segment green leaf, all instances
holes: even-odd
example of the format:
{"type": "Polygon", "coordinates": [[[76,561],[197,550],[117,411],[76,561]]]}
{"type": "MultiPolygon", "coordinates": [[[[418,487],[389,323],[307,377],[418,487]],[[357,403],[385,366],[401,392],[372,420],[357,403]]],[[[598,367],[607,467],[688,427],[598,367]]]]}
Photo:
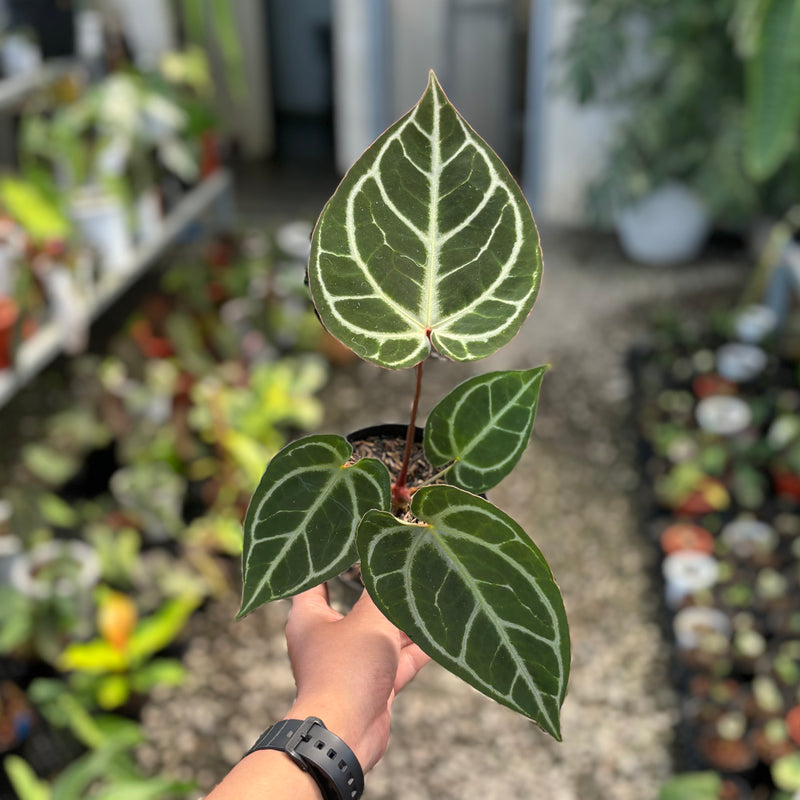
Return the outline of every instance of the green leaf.
{"type": "Polygon", "coordinates": [[[678,775],[672,778],[661,788],[658,800],[718,800],[722,786],[722,780],[719,774],[712,772],[695,772],[678,775]]]}
{"type": "Polygon", "coordinates": [[[745,162],[749,173],[757,180],[765,180],[776,171],[797,142],[800,131],[800,0],[768,0],[763,14],[755,53],[746,63],[746,119],[745,162]]]}
{"type": "Polygon", "coordinates": [[[26,761],[17,755],[7,755],[4,760],[4,767],[14,790],[20,800],[51,800],[51,790],[47,783],[39,779],[34,771],[26,761]]]}
{"type": "Polygon", "coordinates": [[[130,677],[126,674],[109,674],[101,677],[97,682],[94,695],[96,703],[102,710],[109,711],[119,708],[127,702],[131,695],[132,688],[130,677]]]}
{"type": "Polygon", "coordinates": [[[312,296],[325,328],[360,356],[381,366],[397,369],[412,366],[428,357],[432,343],[441,354],[458,362],[485,358],[512,339],[531,309],[540,283],[541,259],[538,234],[526,199],[502,162],[454,109],[431,72],[429,84],[417,105],[375,141],[352,167],[324,209],[313,234],[308,278],[312,296]]]}
{"type": "Polygon", "coordinates": [[[18,178],[6,177],[0,180],[0,199],[5,209],[31,236],[37,242],[55,239],[62,240],[68,238],[71,232],[71,226],[67,219],[33,183],[18,178]]]}
{"type": "Polygon", "coordinates": [[[570,653],[567,621],[560,593],[542,554],[516,522],[487,501],[449,485],[421,488],[413,497],[410,511],[427,525],[407,524],[384,512],[369,511],[358,528],[357,541],[365,587],[383,613],[436,661],[488,696],[532,719],[560,741],[559,711],[566,692],[570,653]]]}
{"type": "Polygon", "coordinates": [[[776,786],[780,789],[789,792],[795,792],[800,791],[800,753],[794,752],[777,759],[771,766],[771,775],[776,786]]]}
{"type": "Polygon", "coordinates": [[[530,438],[542,379],[547,367],[542,366],[530,370],[495,372],[473,378],[459,385],[438,404],[430,414],[425,428],[424,447],[426,457],[433,466],[440,467],[452,461],[457,461],[447,475],[449,482],[476,494],[483,493],[508,475],[519,460],[530,438]]]}
{"type": "Polygon", "coordinates": [[[154,660],[136,670],[131,677],[131,685],[133,690],[144,694],[149,692],[156,686],[179,686],[185,681],[188,671],[178,659],[168,659],[164,658],[154,660]]]}
{"type": "Polygon", "coordinates": [[[68,645],[57,659],[57,666],[60,671],[78,671],[90,674],[102,674],[115,671],[123,671],[128,668],[129,664],[128,654],[115,648],[105,639],[98,638],[87,642],[75,642],[68,645]]]}
{"type": "Polygon", "coordinates": [[[134,663],[140,663],[164,648],[175,640],[183,629],[192,613],[202,603],[199,595],[191,594],[167,600],[156,612],[141,620],[131,636],[127,649],[128,659],[134,663]]]}
{"type": "Polygon", "coordinates": [[[291,596],[332,578],[356,561],[355,532],[362,515],[369,509],[388,509],[390,505],[390,478],[385,466],[375,459],[363,459],[347,467],[353,449],[342,436],[316,435],[300,439],[281,450],[269,464],[251,500],[244,523],[243,572],[243,597],[240,617],[266,602],[291,596]]]}
{"type": "Polygon", "coordinates": [[[115,782],[97,794],[93,800],[164,800],[168,797],[185,796],[196,788],[194,783],[177,781],[162,777],[156,776],[148,778],[144,777],[115,782]]]}

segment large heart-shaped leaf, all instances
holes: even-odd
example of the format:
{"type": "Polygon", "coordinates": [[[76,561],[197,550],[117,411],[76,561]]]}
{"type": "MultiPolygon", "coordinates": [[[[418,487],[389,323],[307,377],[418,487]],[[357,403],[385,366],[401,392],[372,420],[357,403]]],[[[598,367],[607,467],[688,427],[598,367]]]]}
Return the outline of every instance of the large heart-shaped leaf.
{"type": "Polygon", "coordinates": [[[483,493],[508,475],[519,460],[530,438],[542,379],[547,367],[542,366],[525,371],[501,371],[474,377],[459,385],[434,408],[427,420],[424,438],[425,456],[435,468],[456,461],[448,475],[449,482],[476,494],[483,493]]]}
{"type": "Polygon", "coordinates": [[[358,528],[357,543],[365,587],[383,613],[435,660],[488,696],[536,721],[544,729],[560,741],[559,711],[566,692],[570,653],[567,621],[560,592],[540,551],[512,519],[483,499],[451,486],[436,486],[420,489],[414,496],[410,510],[425,525],[407,524],[384,512],[369,511],[358,528]]]}
{"type": "Polygon", "coordinates": [[[266,602],[294,595],[333,577],[356,562],[355,533],[361,517],[368,509],[390,509],[390,479],[386,466],[374,459],[363,459],[347,467],[353,449],[343,437],[332,435],[316,435],[300,439],[281,450],[270,462],[251,500],[244,522],[243,573],[243,596],[240,617],[266,602]]]}
{"type": "Polygon", "coordinates": [[[538,234],[525,198],[502,162],[456,111],[431,73],[429,84],[419,103],[375,141],[352,167],[324,209],[314,230],[309,267],[309,287],[320,317],[330,332],[361,357],[388,368],[407,368],[428,357],[432,343],[444,356],[461,362],[489,356],[514,336],[532,307],[540,283],[541,261],[538,234]]]}

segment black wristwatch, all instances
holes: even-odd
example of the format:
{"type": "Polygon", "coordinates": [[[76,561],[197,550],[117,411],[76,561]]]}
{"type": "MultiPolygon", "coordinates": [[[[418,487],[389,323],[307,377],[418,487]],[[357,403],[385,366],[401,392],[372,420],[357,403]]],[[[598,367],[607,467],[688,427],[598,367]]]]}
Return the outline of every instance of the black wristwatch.
{"type": "Polygon", "coordinates": [[[282,751],[288,754],[302,770],[307,772],[315,779],[326,800],[358,800],[364,791],[364,778],[363,771],[354,753],[343,740],[328,730],[320,718],[311,716],[302,721],[294,719],[284,720],[273,725],[262,734],[245,756],[258,750],[271,749],[282,751]]]}

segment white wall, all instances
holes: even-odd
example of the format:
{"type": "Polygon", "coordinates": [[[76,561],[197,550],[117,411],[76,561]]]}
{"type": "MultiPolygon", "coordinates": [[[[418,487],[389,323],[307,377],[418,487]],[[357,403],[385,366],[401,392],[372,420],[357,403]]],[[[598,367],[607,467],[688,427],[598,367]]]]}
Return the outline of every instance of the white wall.
{"type": "Polygon", "coordinates": [[[548,49],[543,79],[544,90],[541,109],[541,118],[538,122],[529,118],[526,136],[526,177],[537,186],[526,186],[534,196],[532,200],[537,220],[565,226],[582,226],[588,222],[584,199],[587,186],[603,168],[606,154],[613,138],[618,112],[599,106],[581,106],[559,86],[561,68],[553,56],[565,43],[577,11],[570,0],[532,0],[531,25],[536,24],[537,17],[545,17],[549,29],[545,37],[548,49]],[[534,152],[536,138],[529,126],[539,123],[538,153],[534,152]],[[543,5],[547,7],[548,15],[541,14],[543,5]],[[537,1],[540,14],[536,13],[537,1]]]}

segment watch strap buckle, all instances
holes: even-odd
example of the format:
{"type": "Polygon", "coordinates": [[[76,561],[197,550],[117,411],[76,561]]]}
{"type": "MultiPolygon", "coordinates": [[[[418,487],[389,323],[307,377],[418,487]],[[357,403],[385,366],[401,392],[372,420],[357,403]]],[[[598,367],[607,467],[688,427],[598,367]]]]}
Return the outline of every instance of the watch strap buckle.
{"type": "Polygon", "coordinates": [[[327,730],[322,720],[316,717],[311,716],[304,719],[295,731],[288,739],[284,746],[285,751],[298,765],[304,772],[308,772],[308,764],[296,749],[301,743],[310,741],[311,737],[311,731],[316,724],[327,730]]]}

